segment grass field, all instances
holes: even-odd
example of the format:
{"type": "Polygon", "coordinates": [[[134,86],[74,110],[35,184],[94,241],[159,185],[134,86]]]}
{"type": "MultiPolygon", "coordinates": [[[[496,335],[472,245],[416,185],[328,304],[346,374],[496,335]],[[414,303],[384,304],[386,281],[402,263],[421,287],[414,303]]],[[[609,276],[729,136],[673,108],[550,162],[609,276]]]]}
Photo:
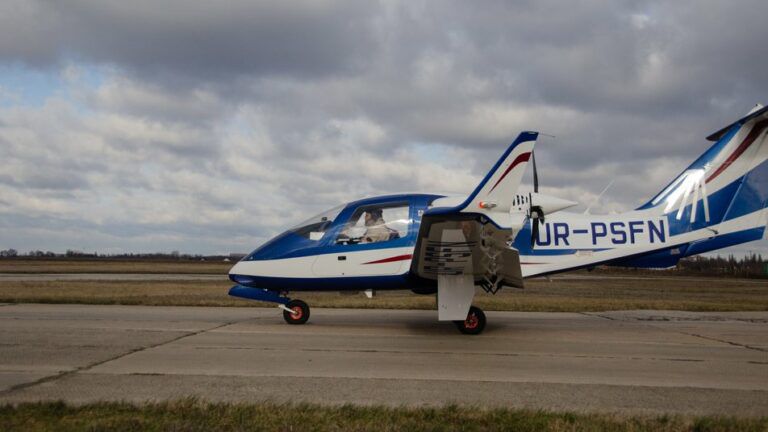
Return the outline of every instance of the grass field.
{"type": "Polygon", "coordinates": [[[178,402],[137,405],[122,403],[100,403],[78,406],[72,406],[57,402],[0,406],[0,429],[6,431],[105,431],[109,430],[136,431],[239,431],[244,430],[267,431],[474,431],[629,431],[635,432],[650,431],[768,431],[768,418],[749,419],[725,417],[683,417],[679,416],[633,417],[604,414],[559,413],[506,409],[480,409],[451,406],[435,408],[395,408],[354,406],[324,407],[315,405],[237,404],[211,404],[186,400],[178,402]]]}
{"type": "Polygon", "coordinates": [[[2,259],[0,263],[0,273],[28,273],[32,274],[49,273],[126,273],[183,274],[226,274],[234,263],[218,261],[185,261],[179,260],[173,261],[151,260],[107,260],[79,259],[2,259]]]}
{"type": "MultiPolygon", "coordinates": [[[[640,278],[577,277],[572,278],[534,279],[526,281],[526,290],[505,289],[493,296],[480,292],[474,303],[487,310],[540,311],[559,311],[568,312],[647,309],[702,311],[768,311],[768,284],[762,281],[735,279],[663,278],[646,279],[640,278]]],[[[165,280],[129,281],[112,280],[104,281],[72,280],[36,281],[0,281],[0,303],[66,303],[99,304],[211,306],[274,306],[230,297],[226,293],[232,284],[222,277],[221,282],[208,280],[170,281],[165,280]]],[[[435,296],[418,296],[407,291],[379,292],[372,300],[362,295],[342,295],[338,293],[296,293],[296,297],[303,299],[313,307],[423,309],[435,309],[435,296]]]]}

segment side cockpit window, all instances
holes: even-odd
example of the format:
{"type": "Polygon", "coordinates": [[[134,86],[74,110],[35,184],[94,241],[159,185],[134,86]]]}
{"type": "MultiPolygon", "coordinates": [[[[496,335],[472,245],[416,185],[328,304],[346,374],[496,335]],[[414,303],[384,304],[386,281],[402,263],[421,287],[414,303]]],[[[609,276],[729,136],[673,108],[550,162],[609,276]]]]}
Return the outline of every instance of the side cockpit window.
{"type": "Polygon", "coordinates": [[[329,210],[314,216],[306,220],[292,228],[288,231],[311,240],[319,241],[345,206],[346,205],[341,205],[329,210]]]}
{"type": "Polygon", "coordinates": [[[337,237],[336,244],[361,244],[385,242],[407,237],[411,222],[408,203],[394,203],[392,204],[366,205],[356,209],[337,237]]]}

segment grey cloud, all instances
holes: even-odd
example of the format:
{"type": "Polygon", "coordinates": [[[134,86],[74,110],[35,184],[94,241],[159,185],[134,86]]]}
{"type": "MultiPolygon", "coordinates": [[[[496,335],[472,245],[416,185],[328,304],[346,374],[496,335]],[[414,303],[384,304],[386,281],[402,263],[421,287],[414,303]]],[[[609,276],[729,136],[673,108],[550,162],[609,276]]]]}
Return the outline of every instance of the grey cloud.
{"type": "Polygon", "coordinates": [[[107,248],[128,252],[147,252],[179,250],[188,250],[227,253],[231,251],[248,252],[254,245],[254,240],[266,240],[271,233],[262,227],[247,224],[233,225],[157,224],[110,223],[98,224],[78,218],[74,219],[49,216],[9,215],[0,213],[0,233],[4,245],[22,245],[22,251],[38,249],[63,251],[67,249],[103,250],[107,248]],[[98,245],[94,245],[91,238],[99,239],[98,245]]]}
{"type": "Polygon", "coordinates": [[[0,55],[7,60],[16,60],[35,65],[49,65],[71,57],[82,60],[112,64],[143,74],[163,75],[167,82],[194,77],[213,79],[229,79],[243,73],[268,74],[287,74],[299,77],[307,77],[355,70],[366,53],[365,48],[367,21],[373,11],[360,2],[343,0],[337,1],[262,2],[232,1],[226,3],[177,1],[159,3],[151,1],[115,1],[65,0],[61,1],[23,0],[4,4],[0,55]]]}
{"type": "Polygon", "coordinates": [[[47,169],[37,170],[32,169],[25,172],[24,178],[14,178],[10,176],[0,176],[0,182],[15,186],[21,186],[36,189],[42,189],[68,191],[85,188],[89,185],[89,181],[82,174],[75,172],[52,171],[47,169]]]}
{"type": "Polygon", "coordinates": [[[127,115],[156,122],[171,123],[179,123],[208,128],[215,127],[217,122],[231,113],[234,108],[230,105],[217,94],[209,90],[194,88],[183,91],[168,92],[168,88],[161,87],[151,83],[141,82],[117,77],[100,87],[96,92],[83,94],[82,97],[89,106],[96,110],[127,115]]]}

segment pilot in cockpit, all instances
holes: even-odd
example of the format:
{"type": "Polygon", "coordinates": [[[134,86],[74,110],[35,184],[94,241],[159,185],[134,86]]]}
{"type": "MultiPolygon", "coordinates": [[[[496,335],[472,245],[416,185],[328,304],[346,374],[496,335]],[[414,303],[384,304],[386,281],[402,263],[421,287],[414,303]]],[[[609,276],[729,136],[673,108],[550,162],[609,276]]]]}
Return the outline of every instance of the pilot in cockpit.
{"type": "Polygon", "coordinates": [[[376,208],[367,210],[364,214],[366,230],[361,239],[360,243],[372,243],[390,240],[390,231],[385,224],[382,213],[382,209],[376,208]]]}

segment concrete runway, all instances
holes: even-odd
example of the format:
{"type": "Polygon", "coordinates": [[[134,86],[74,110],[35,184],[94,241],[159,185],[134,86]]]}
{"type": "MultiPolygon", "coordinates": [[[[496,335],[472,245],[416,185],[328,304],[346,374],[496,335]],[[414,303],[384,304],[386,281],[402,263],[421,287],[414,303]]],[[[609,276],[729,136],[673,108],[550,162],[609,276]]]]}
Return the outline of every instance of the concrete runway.
{"type": "Polygon", "coordinates": [[[414,405],[457,404],[603,412],[768,415],[768,312],[700,313],[649,311],[594,313],[589,314],[488,312],[489,324],[483,336],[461,336],[450,323],[438,323],[435,311],[313,309],[309,325],[287,326],[277,309],[241,308],[51,305],[1,305],[0,310],[0,403],[60,399],[75,403],[103,400],[146,401],[193,396],[212,401],[258,401],[414,405]]]}

